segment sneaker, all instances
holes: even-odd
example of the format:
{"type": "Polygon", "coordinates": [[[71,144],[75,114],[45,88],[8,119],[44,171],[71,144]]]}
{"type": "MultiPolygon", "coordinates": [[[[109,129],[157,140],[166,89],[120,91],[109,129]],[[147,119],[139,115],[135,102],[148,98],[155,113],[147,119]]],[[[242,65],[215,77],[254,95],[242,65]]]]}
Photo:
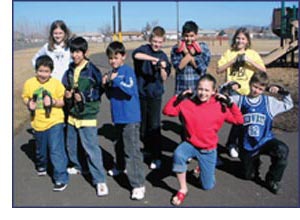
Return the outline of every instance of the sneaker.
{"type": "Polygon", "coordinates": [[[112,176],[117,176],[123,173],[125,173],[126,175],[127,171],[126,169],[124,170],[120,170],[116,168],[114,168],[109,170],[108,171],[107,173],[108,175],[114,177],[112,176]]]}
{"type": "Polygon", "coordinates": [[[239,154],[236,148],[234,147],[230,147],[229,149],[229,153],[230,157],[234,158],[238,158],[239,154]]]}
{"type": "Polygon", "coordinates": [[[134,200],[142,200],[144,198],[145,194],[145,186],[142,187],[134,188],[132,191],[131,199],[134,200]]]}
{"type": "Polygon", "coordinates": [[[56,183],[54,186],[53,191],[58,192],[64,191],[66,189],[67,185],[67,184],[60,183],[56,183]]]}
{"type": "Polygon", "coordinates": [[[98,183],[96,186],[97,196],[100,197],[108,195],[109,191],[106,183],[98,183]]]}
{"type": "Polygon", "coordinates": [[[193,172],[195,175],[199,175],[200,173],[200,168],[201,167],[197,166],[196,167],[193,171],[193,172]]]}
{"type": "Polygon", "coordinates": [[[193,158],[191,157],[187,159],[187,163],[190,163],[191,162],[193,158]]]}
{"type": "Polygon", "coordinates": [[[266,181],[266,185],[270,192],[274,193],[275,194],[279,194],[280,192],[280,188],[281,190],[279,183],[279,182],[274,181],[270,180],[268,181],[266,181]]]}
{"type": "Polygon", "coordinates": [[[46,176],[47,175],[47,171],[43,168],[37,168],[37,175],[40,176],[46,176]]]}
{"type": "Polygon", "coordinates": [[[155,160],[153,160],[150,165],[150,169],[155,170],[156,169],[160,169],[161,167],[161,162],[162,164],[161,160],[157,159],[155,160]]]}
{"type": "Polygon", "coordinates": [[[70,167],[72,168],[67,168],[67,170],[68,174],[73,175],[80,175],[81,173],[82,172],[78,169],[74,167],[70,167]]]}

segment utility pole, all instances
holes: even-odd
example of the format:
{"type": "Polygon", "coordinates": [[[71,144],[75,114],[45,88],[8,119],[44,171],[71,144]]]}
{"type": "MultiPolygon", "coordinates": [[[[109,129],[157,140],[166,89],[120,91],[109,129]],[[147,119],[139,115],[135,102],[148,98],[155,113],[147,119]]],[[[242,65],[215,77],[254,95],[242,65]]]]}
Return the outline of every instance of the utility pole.
{"type": "Polygon", "coordinates": [[[176,11],[177,25],[177,41],[179,41],[179,4],[178,0],[176,2],[176,11]]]}
{"type": "Polygon", "coordinates": [[[119,20],[118,25],[118,33],[119,41],[122,42],[122,27],[121,12],[121,0],[119,0],[118,3],[118,22],[119,20]]]}
{"type": "Polygon", "coordinates": [[[112,9],[113,11],[113,41],[116,41],[117,40],[116,29],[116,14],[115,7],[114,5],[112,9]]]}

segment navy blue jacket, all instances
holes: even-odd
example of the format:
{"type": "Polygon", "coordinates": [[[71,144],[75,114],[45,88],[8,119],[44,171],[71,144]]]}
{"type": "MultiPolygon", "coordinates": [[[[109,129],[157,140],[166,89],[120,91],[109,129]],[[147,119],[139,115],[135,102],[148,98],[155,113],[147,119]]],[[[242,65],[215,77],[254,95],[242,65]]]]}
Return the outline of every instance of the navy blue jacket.
{"type": "Polygon", "coordinates": [[[164,91],[163,81],[161,77],[160,70],[153,66],[151,61],[139,60],[134,58],[136,53],[141,53],[149,55],[160,59],[160,61],[165,61],[167,64],[166,71],[169,76],[171,69],[171,65],[166,54],[162,51],[153,51],[150,44],[146,44],[141,46],[133,51],[132,58],[133,56],[134,67],[137,78],[138,88],[140,98],[159,98],[163,95],[164,91]]]}

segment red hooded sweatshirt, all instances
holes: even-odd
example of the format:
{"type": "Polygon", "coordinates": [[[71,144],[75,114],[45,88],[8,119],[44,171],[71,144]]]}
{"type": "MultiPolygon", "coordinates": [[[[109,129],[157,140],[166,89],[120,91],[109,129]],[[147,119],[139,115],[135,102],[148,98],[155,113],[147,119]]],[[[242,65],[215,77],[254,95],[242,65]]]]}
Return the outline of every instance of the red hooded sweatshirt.
{"type": "Polygon", "coordinates": [[[230,108],[226,108],[226,112],[222,112],[222,106],[220,102],[215,99],[215,96],[212,96],[208,101],[198,104],[193,101],[189,99],[185,99],[176,106],[174,106],[174,103],[177,97],[178,96],[174,96],[168,101],[163,110],[163,114],[169,116],[173,117],[181,115],[184,120],[184,125],[187,137],[186,138],[189,143],[198,148],[209,150],[214,150],[217,146],[218,140],[218,136],[217,134],[220,129],[225,121],[236,125],[243,124],[243,116],[236,104],[235,104],[230,108]]]}

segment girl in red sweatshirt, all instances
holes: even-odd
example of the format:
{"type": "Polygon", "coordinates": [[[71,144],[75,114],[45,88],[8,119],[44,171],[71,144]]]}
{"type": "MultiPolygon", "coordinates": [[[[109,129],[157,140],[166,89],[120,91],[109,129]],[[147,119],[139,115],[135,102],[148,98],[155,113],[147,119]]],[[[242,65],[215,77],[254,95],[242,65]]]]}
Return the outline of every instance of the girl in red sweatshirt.
{"type": "Polygon", "coordinates": [[[182,142],[176,149],[174,153],[173,164],[173,171],[176,173],[180,188],[177,193],[172,199],[172,204],[177,206],[183,203],[185,197],[188,191],[186,181],[187,159],[193,157],[197,158],[200,169],[200,182],[203,189],[207,190],[213,188],[215,184],[215,169],[217,158],[217,148],[218,138],[217,133],[225,121],[237,125],[243,123],[243,117],[238,107],[227,97],[223,95],[215,93],[216,89],[216,80],[211,74],[206,74],[200,78],[196,92],[194,95],[192,90],[187,90],[178,95],[173,96],[167,103],[163,110],[163,114],[172,117],[181,116],[184,121],[184,126],[186,137],[186,141],[182,142]]]}

